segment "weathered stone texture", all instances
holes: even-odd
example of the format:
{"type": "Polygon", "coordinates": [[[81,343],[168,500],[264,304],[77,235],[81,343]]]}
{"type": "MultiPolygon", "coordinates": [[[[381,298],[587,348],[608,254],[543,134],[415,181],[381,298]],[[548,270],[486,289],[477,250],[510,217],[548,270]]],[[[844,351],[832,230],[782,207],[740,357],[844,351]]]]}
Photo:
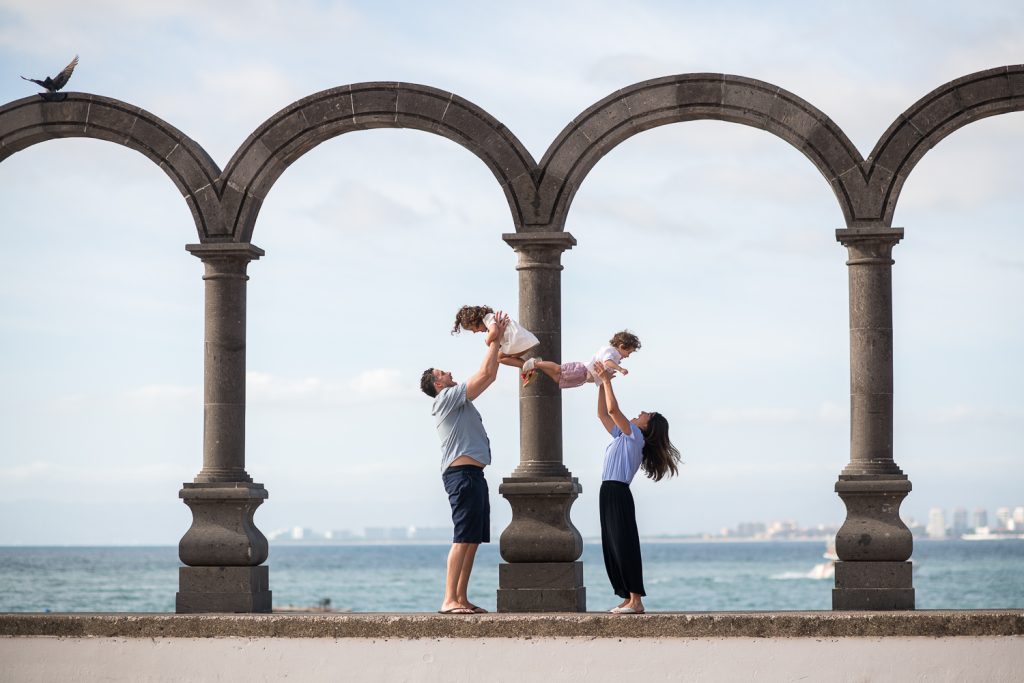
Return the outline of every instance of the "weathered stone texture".
{"type": "Polygon", "coordinates": [[[431,614],[295,614],[239,615],[223,614],[185,615],[117,614],[0,614],[0,636],[25,636],[155,638],[277,637],[282,638],[434,638],[457,639],[547,637],[688,638],[724,637],[729,638],[814,637],[821,638],[868,637],[927,637],[1024,636],[1024,610],[1009,610],[931,610],[912,612],[900,611],[656,613],[624,616],[601,613],[569,614],[487,614],[458,616],[431,614]]]}

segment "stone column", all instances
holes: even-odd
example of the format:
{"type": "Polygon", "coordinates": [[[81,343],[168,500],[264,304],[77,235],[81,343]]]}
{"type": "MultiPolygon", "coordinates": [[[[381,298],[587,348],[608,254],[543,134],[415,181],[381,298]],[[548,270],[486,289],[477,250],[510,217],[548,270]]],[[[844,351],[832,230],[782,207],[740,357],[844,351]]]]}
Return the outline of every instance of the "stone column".
{"type": "Polygon", "coordinates": [[[911,482],[893,460],[893,410],[892,247],[904,237],[902,228],[877,227],[837,229],[837,239],[848,248],[850,325],[851,401],[851,461],[839,476],[834,488],[847,507],[847,517],[836,538],[837,556],[833,610],[891,610],[914,609],[915,601],[911,570],[912,534],[899,517],[899,506],[911,489],[911,482]]]}
{"type": "MultiPolygon", "coordinates": [[[[539,376],[529,386],[520,389],[520,428],[521,442],[520,465],[500,484],[499,491],[509,502],[514,517],[500,537],[500,551],[504,561],[499,567],[498,612],[586,611],[582,564],[578,561],[583,549],[582,538],[570,520],[570,509],[582,488],[562,463],[561,390],[545,376],[539,376]]],[[[531,354],[560,363],[561,337],[560,259],[562,252],[577,244],[571,235],[561,231],[504,234],[503,239],[518,253],[519,293],[519,321],[538,336],[540,347],[531,354]]]]}
{"type": "Polygon", "coordinates": [[[205,275],[204,410],[203,466],[193,483],[184,483],[179,495],[193,513],[193,523],[179,543],[179,558],[188,567],[180,567],[176,609],[178,613],[213,612],[271,612],[268,566],[260,566],[268,558],[268,542],[252,521],[256,509],[268,495],[262,484],[254,483],[245,470],[246,270],[249,261],[258,259],[265,252],[250,244],[214,243],[186,245],[186,250],[203,260],[205,275]]]}

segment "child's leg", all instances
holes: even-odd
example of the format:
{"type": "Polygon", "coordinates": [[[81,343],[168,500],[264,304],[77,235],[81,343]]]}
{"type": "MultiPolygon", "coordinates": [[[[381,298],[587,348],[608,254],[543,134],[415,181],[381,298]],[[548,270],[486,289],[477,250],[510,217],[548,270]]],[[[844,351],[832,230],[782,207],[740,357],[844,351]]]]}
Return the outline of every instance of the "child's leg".
{"type": "Polygon", "coordinates": [[[561,367],[559,364],[550,361],[536,360],[534,364],[534,368],[541,371],[549,377],[556,383],[560,382],[561,374],[561,367]]]}

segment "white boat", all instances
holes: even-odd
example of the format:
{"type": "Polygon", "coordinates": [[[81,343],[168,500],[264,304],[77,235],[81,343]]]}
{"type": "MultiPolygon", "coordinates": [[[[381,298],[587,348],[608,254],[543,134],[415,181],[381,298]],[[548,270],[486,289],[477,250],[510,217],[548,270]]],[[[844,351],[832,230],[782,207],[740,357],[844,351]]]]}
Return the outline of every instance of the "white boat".
{"type": "Polygon", "coordinates": [[[971,541],[1002,540],[1024,539],[1024,534],[1019,534],[1004,532],[997,532],[993,533],[989,527],[977,527],[974,533],[961,535],[961,539],[971,541]]]}
{"type": "Polygon", "coordinates": [[[835,546],[834,538],[827,542],[826,546],[826,550],[822,557],[828,561],[816,564],[807,574],[808,578],[821,580],[833,578],[835,570],[835,562],[839,559],[836,553],[835,546]]]}

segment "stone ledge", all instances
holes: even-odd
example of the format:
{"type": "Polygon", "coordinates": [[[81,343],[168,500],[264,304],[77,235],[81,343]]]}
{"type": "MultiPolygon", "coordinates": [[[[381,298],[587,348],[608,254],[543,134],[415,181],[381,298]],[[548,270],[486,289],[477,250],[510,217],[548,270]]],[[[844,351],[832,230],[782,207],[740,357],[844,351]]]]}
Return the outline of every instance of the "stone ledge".
{"type": "Polygon", "coordinates": [[[238,615],[224,614],[68,613],[58,614],[0,613],[0,637],[32,636],[126,638],[210,638],[225,637],[421,639],[496,638],[778,638],[1024,636],[1024,610],[921,610],[910,612],[740,612],[685,613],[669,612],[622,616],[599,613],[569,614],[492,614],[461,616],[418,613],[300,614],[238,615]]]}

